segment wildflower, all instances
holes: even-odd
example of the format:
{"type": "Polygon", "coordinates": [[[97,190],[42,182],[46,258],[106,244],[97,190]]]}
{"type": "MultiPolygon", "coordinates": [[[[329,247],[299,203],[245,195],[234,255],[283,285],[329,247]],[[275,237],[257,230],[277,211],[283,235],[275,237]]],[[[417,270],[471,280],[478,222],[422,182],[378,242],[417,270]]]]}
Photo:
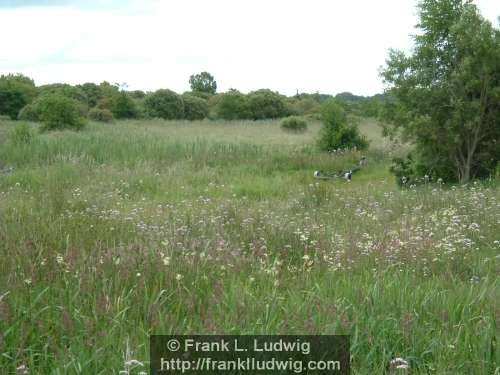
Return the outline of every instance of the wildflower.
{"type": "Polygon", "coordinates": [[[139,272],[135,275],[138,277],[142,276],[141,275],[141,273],[139,272]]]}
{"type": "Polygon", "coordinates": [[[29,285],[28,286],[32,284],[32,279],[30,278],[28,278],[24,280],[25,284],[29,285]]]}
{"type": "Polygon", "coordinates": [[[179,274],[176,275],[176,280],[179,281],[181,281],[183,279],[183,275],[179,274]]]}
{"type": "Polygon", "coordinates": [[[165,266],[171,265],[170,264],[170,257],[163,257],[162,261],[165,266]]]}

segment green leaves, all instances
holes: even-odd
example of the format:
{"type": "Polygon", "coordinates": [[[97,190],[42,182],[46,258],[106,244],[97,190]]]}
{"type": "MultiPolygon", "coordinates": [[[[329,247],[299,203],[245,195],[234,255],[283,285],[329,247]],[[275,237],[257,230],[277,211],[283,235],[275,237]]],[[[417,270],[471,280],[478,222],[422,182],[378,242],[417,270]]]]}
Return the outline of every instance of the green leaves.
{"type": "Polygon", "coordinates": [[[420,20],[418,27],[422,32],[414,37],[415,45],[412,55],[408,56],[400,51],[391,50],[385,67],[381,74],[394,100],[386,103],[383,113],[384,119],[395,127],[403,127],[403,135],[414,142],[419,151],[416,156],[425,165],[427,170],[455,170],[449,177],[453,181],[467,182],[472,177],[487,177],[500,157],[500,153],[488,144],[487,140],[500,138],[500,109],[495,99],[500,79],[500,55],[499,30],[493,28],[490,23],[482,18],[477,9],[470,1],[456,0],[422,0],[418,5],[420,20]]]}

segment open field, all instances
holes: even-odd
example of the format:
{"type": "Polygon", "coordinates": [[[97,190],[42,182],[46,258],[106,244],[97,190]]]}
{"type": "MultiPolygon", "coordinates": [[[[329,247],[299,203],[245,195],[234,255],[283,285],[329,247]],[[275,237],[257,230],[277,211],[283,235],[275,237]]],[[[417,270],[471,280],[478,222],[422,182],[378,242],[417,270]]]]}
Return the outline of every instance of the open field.
{"type": "Polygon", "coordinates": [[[168,334],[351,334],[352,374],[384,374],[392,358],[401,357],[409,361],[413,374],[500,374],[500,188],[497,180],[460,187],[430,185],[407,190],[398,189],[387,169],[391,153],[398,152],[381,135],[376,123],[364,119],[360,128],[372,141],[366,168],[353,176],[353,181],[316,181],[312,176],[315,169],[330,171],[351,167],[361,156],[359,152],[320,154],[313,145],[320,126],[312,123],[308,132],[299,135],[281,132],[278,121],[248,122],[200,122],[126,121],[109,125],[91,124],[82,132],[37,133],[28,144],[14,144],[10,135],[16,122],[0,121],[0,170],[13,166],[13,172],[0,175],[0,370],[14,374],[17,367],[25,364],[33,374],[118,374],[128,359],[148,362],[148,334],[168,334]]]}

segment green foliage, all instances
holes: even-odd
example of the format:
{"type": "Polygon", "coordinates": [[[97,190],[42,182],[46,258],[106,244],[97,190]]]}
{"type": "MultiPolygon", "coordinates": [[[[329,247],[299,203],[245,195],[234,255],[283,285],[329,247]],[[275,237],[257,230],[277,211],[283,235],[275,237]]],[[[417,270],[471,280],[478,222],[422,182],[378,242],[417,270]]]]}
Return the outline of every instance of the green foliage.
{"type": "Polygon", "coordinates": [[[79,89],[85,94],[87,101],[88,106],[91,107],[95,107],[99,101],[103,98],[103,91],[100,86],[94,83],[83,83],[85,84],[75,86],[79,89]]]}
{"type": "Polygon", "coordinates": [[[200,92],[210,94],[215,94],[217,89],[217,84],[214,78],[210,73],[206,72],[202,72],[195,75],[191,75],[189,81],[192,92],[200,92]]]}
{"type": "Polygon", "coordinates": [[[280,126],[282,130],[294,132],[300,133],[298,132],[305,132],[307,129],[307,122],[303,119],[299,117],[293,116],[287,118],[282,121],[280,126]]]}
{"type": "Polygon", "coordinates": [[[109,110],[107,109],[93,108],[89,111],[88,115],[91,120],[108,123],[113,121],[114,119],[113,113],[109,110]]]}
{"type": "Polygon", "coordinates": [[[37,99],[31,103],[22,108],[19,112],[18,116],[18,120],[26,121],[39,122],[40,120],[40,109],[38,104],[39,100],[37,99]]]}
{"type": "Polygon", "coordinates": [[[368,148],[368,142],[365,137],[360,134],[358,128],[353,124],[349,124],[346,112],[337,102],[335,99],[331,99],[323,103],[321,116],[323,124],[318,142],[319,148],[324,151],[331,151],[341,149],[357,149],[362,150],[368,148]]]}
{"type": "Polygon", "coordinates": [[[215,117],[226,120],[245,119],[249,118],[250,116],[247,97],[241,93],[236,90],[232,90],[225,93],[219,95],[212,100],[216,102],[214,106],[215,117]]]}
{"type": "Polygon", "coordinates": [[[180,119],[184,118],[184,103],[182,97],[173,91],[166,89],[160,89],[153,93],[147,95],[144,101],[144,108],[147,115],[152,118],[175,119],[180,119]]]}
{"type": "Polygon", "coordinates": [[[22,122],[22,123],[17,124],[14,128],[11,133],[11,141],[16,145],[27,145],[31,143],[35,137],[34,131],[32,129],[27,123],[22,122]]]}
{"type": "Polygon", "coordinates": [[[303,98],[291,98],[288,102],[291,112],[296,115],[314,115],[320,113],[321,107],[320,103],[310,97],[303,98]]]}
{"type": "Polygon", "coordinates": [[[250,117],[255,120],[264,119],[269,119],[285,117],[289,114],[286,107],[284,97],[277,93],[267,89],[262,89],[249,93],[248,98],[248,108],[250,113],[250,117]]]}
{"type": "Polygon", "coordinates": [[[128,94],[134,99],[143,99],[146,95],[146,93],[144,91],[140,90],[135,90],[133,91],[129,91],[128,94]]]}
{"type": "Polygon", "coordinates": [[[66,97],[72,99],[84,104],[88,104],[88,99],[86,94],[84,90],[80,87],[67,84],[55,83],[57,84],[51,84],[45,85],[38,87],[38,91],[40,96],[49,95],[57,95],[66,97]]]}
{"type": "Polygon", "coordinates": [[[12,119],[16,119],[20,110],[34,99],[37,93],[33,80],[20,74],[14,75],[10,74],[0,76],[0,114],[7,115],[12,119]]]}
{"type": "Polygon", "coordinates": [[[39,111],[39,118],[42,124],[42,130],[70,129],[77,130],[82,129],[85,123],[79,112],[78,102],[73,99],[57,94],[46,94],[40,98],[37,104],[39,111]]]}
{"type": "Polygon", "coordinates": [[[184,104],[184,118],[188,120],[200,120],[208,116],[209,111],[207,101],[199,97],[187,94],[183,94],[182,97],[184,104]]]}
{"type": "Polygon", "coordinates": [[[126,119],[135,118],[137,115],[137,109],[134,100],[124,91],[120,91],[110,97],[108,102],[109,108],[115,118],[120,119],[126,119]]]}
{"type": "Polygon", "coordinates": [[[186,95],[194,96],[205,100],[208,101],[212,98],[214,97],[214,95],[209,93],[197,91],[190,91],[183,93],[183,96],[186,95]]]}
{"type": "Polygon", "coordinates": [[[391,50],[382,76],[390,86],[389,93],[393,98],[385,103],[382,112],[385,121],[391,124],[393,135],[398,128],[403,137],[416,145],[415,159],[427,169],[448,176],[450,182],[457,181],[464,183],[475,177],[489,177],[500,159],[500,73],[500,31],[479,15],[475,5],[468,1],[456,0],[426,0],[419,3],[420,31],[414,38],[415,45],[412,55],[408,56],[400,51],[391,50]]]}

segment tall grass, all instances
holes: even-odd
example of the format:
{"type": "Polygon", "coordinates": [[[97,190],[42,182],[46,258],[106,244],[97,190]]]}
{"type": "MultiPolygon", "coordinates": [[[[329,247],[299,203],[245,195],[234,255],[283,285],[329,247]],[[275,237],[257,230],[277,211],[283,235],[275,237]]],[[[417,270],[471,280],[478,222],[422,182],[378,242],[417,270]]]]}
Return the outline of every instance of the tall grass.
{"type": "Polygon", "coordinates": [[[314,149],[314,126],[304,135],[289,135],[279,130],[279,123],[158,122],[119,122],[114,125],[92,125],[84,131],[37,134],[26,145],[11,141],[13,123],[0,123],[0,165],[14,167],[13,172],[0,175],[0,369],[13,374],[19,366],[26,366],[34,374],[117,374],[131,358],[148,363],[148,334],[176,333],[279,334],[350,334],[353,374],[384,374],[391,360],[399,356],[409,361],[413,374],[494,374],[500,372],[499,323],[500,316],[499,251],[500,196],[497,181],[456,188],[433,185],[398,191],[386,167],[390,146],[380,141],[378,128],[367,129],[373,141],[366,168],[353,176],[353,181],[315,181],[311,174],[317,169],[334,171],[352,166],[361,155],[357,153],[323,155],[314,149]]]}

